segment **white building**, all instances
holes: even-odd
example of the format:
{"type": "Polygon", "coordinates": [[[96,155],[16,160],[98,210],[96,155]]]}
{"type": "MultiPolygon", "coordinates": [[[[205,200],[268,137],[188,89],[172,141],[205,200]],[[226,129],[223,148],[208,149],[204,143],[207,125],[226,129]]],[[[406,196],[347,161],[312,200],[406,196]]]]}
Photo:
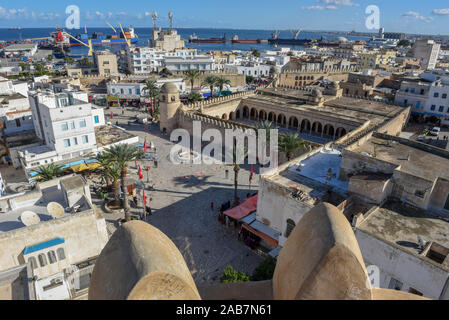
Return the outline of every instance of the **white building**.
{"type": "MultiPolygon", "coordinates": [[[[139,80],[135,79],[137,80],[133,81],[123,80],[119,82],[111,82],[107,83],[107,95],[112,96],[118,97],[121,99],[137,99],[149,97],[149,93],[144,89],[146,85],[145,83],[145,79],[143,78],[139,80]]],[[[156,82],[156,87],[161,88],[165,83],[169,82],[175,84],[180,92],[184,92],[186,89],[186,84],[184,78],[171,78],[169,79],[158,79],[156,82]]]]}
{"type": "Polygon", "coordinates": [[[87,94],[83,92],[72,92],[68,91],[61,93],[55,93],[49,90],[41,92],[30,92],[29,99],[33,116],[33,121],[37,137],[45,144],[25,149],[19,152],[20,159],[23,167],[26,169],[59,161],[74,158],[91,153],[97,150],[95,131],[95,127],[101,126],[105,124],[104,114],[103,109],[97,108],[88,102],[87,94]]]}
{"type": "Polygon", "coordinates": [[[27,57],[31,57],[35,55],[38,49],[37,44],[33,43],[33,44],[24,43],[26,44],[14,44],[4,48],[5,55],[8,57],[21,57],[19,56],[27,57]]]}
{"type": "Polygon", "coordinates": [[[427,70],[433,70],[437,63],[441,46],[442,45],[437,43],[433,40],[416,40],[413,46],[413,57],[421,60],[420,61],[421,67],[427,70]]]}
{"type": "Polygon", "coordinates": [[[134,47],[130,48],[128,47],[126,51],[126,58],[128,71],[133,74],[144,74],[149,73],[156,72],[159,67],[164,67],[164,62],[165,52],[159,49],[147,47],[134,47]]]}
{"type": "Polygon", "coordinates": [[[31,116],[31,111],[28,96],[28,87],[27,83],[15,83],[12,81],[0,77],[0,121],[5,121],[5,135],[13,134],[24,131],[33,130],[34,126],[31,116]]]}
{"type": "Polygon", "coordinates": [[[248,62],[250,63],[245,63],[241,65],[225,65],[224,67],[224,71],[227,71],[254,77],[267,77],[270,75],[270,71],[273,66],[269,65],[252,62],[248,62]]]}
{"type": "Polygon", "coordinates": [[[207,55],[197,55],[191,54],[193,55],[175,56],[165,56],[165,66],[168,70],[173,71],[185,71],[193,69],[203,71],[210,71],[215,70],[215,65],[214,61],[212,57],[207,55]]]}
{"type": "MultiPolygon", "coordinates": [[[[32,191],[0,198],[0,206],[2,210],[0,217],[0,223],[2,227],[0,231],[0,271],[1,275],[0,286],[3,289],[5,275],[22,266],[27,267],[25,281],[22,285],[27,286],[25,299],[36,300],[55,300],[72,299],[86,294],[88,289],[90,276],[96,259],[108,241],[108,234],[104,217],[99,215],[92,204],[90,188],[85,179],[79,175],[72,175],[37,184],[36,189],[32,191]]],[[[5,291],[0,289],[0,295],[5,291]]],[[[14,299],[14,295],[8,299],[14,299]]]]}

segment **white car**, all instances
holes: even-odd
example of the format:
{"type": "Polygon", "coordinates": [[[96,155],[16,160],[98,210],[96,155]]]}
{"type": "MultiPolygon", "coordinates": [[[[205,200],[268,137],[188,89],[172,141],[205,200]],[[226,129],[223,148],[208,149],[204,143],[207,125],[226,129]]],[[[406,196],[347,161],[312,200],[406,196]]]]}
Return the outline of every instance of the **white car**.
{"type": "Polygon", "coordinates": [[[441,130],[440,127],[435,127],[431,130],[430,135],[434,136],[438,136],[441,130]]]}

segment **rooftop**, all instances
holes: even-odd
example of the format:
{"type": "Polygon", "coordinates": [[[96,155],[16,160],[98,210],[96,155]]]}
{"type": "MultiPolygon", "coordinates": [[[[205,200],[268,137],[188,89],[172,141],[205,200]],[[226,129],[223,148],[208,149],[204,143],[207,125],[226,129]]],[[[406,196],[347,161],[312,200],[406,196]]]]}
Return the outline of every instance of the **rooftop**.
{"type": "MultiPolygon", "coordinates": [[[[420,255],[422,251],[419,246],[418,235],[426,242],[432,241],[449,249],[449,219],[438,216],[424,210],[409,206],[405,206],[398,202],[387,202],[385,205],[370,213],[366,218],[357,228],[382,240],[399,246],[402,250],[420,255]]],[[[449,269],[447,265],[445,269],[449,269]]]]}
{"type": "Polygon", "coordinates": [[[111,145],[118,142],[133,138],[134,136],[126,131],[115,126],[109,125],[95,127],[95,134],[97,143],[97,147],[99,148],[111,145]]]}
{"type": "Polygon", "coordinates": [[[401,166],[400,171],[411,174],[418,177],[432,181],[439,177],[449,179],[449,154],[444,150],[429,146],[425,144],[405,139],[393,137],[389,140],[386,136],[376,134],[367,141],[359,146],[357,146],[351,151],[366,154],[377,159],[401,166]],[[437,155],[439,150],[440,155],[437,155]]]}
{"type": "MultiPolygon", "coordinates": [[[[0,202],[2,206],[11,207],[12,202],[14,209],[5,213],[0,213],[0,234],[26,227],[21,218],[22,213],[29,211],[36,213],[40,219],[40,223],[52,220],[54,219],[48,211],[46,206],[51,202],[59,203],[64,208],[68,208],[64,195],[59,186],[59,182],[67,184],[66,190],[72,190],[71,188],[82,178],[78,176],[70,176],[39,184],[41,191],[33,191],[20,195],[15,195],[12,197],[8,197],[0,198],[0,202]]],[[[83,197],[81,201],[76,204],[82,206],[79,208],[82,212],[93,208],[90,203],[83,197]]],[[[64,210],[64,217],[72,215],[71,210],[64,210]]]]}

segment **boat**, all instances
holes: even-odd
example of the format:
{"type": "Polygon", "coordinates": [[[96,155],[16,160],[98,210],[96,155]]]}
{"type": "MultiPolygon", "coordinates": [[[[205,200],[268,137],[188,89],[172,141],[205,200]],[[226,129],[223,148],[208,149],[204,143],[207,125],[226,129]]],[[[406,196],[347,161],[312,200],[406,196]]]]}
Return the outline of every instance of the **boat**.
{"type": "Polygon", "coordinates": [[[231,41],[233,43],[250,44],[258,44],[262,42],[262,40],[260,39],[254,39],[256,40],[248,39],[244,39],[240,40],[237,35],[234,35],[231,41]]]}
{"type": "Polygon", "coordinates": [[[123,35],[117,36],[119,35],[105,35],[102,33],[93,33],[91,37],[86,33],[80,34],[74,37],[80,41],[76,41],[75,39],[70,38],[70,46],[82,46],[84,42],[84,44],[88,45],[89,41],[94,45],[117,45],[126,44],[128,39],[132,45],[138,42],[138,37],[135,33],[133,27],[129,27],[127,32],[124,32],[126,39],[123,35]],[[83,43],[78,42],[81,41],[83,43]]]}
{"type": "Polygon", "coordinates": [[[20,30],[23,28],[19,27],[15,27],[11,28],[8,28],[8,30],[20,30]]]}
{"type": "Polygon", "coordinates": [[[196,34],[194,34],[189,37],[189,42],[192,43],[224,43],[226,42],[226,38],[225,34],[222,38],[213,38],[203,39],[199,38],[196,34]]]}
{"type": "Polygon", "coordinates": [[[292,30],[293,37],[290,39],[282,39],[278,37],[280,33],[276,30],[272,35],[272,39],[268,39],[268,43],[276,45],[279,44],[290,45],[307,46],[314,41],[311,39],[297,39],[301,31],[302,30],[298,30],[295,34],[292,30]]]}

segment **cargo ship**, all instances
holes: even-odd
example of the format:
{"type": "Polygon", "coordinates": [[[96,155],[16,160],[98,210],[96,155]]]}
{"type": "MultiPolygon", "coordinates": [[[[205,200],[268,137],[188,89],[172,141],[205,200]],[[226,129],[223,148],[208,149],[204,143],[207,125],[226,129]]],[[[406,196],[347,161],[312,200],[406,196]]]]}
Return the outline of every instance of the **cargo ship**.
{"type": "Polygon", "coordinates": [[[259,44],[263,41],[260,39],[254,39],[256,40],[250,39],[242,39],[241,41],[237,35],[234,35],[231,41],[233,43],[250,44],[259,44]]]}
{"type": "Polygon", "coordinates": [[[290,39],[282,39],[278,37],[280,32],[276,31],[274,32],[271,39],[268,39],[268,43],[277,45],[278,44],[290,45],[307,46],[314,41],[311,39],[297,39],[301,31],[302,30],[298,30],[295,34],[292,30],[293,37],[290,39]]]}
{"type": "Polygon", "coordinates": [[[224,43],[226,42],[226,38],[225,34],[222,38],[213,38],[203,39],[199,38],[196,34],[194,34],[189,37],[189,42],[192,43],[224,43]]]}
{"type": "MultiPolygon", "coordinates": [[[[123,35],[117,36],[119,35],[105,35],[102,33],[93,33],[91,37],[86,33],[80,34],[76,36],[77,39],[87,45],[90,39],[92,45],[121,45],[127,43],[126,39],[130,41],[131,44],[134,44],[138,42],[138,37],[135,33],[133,27],[129,27],[127,32],[124,32],[126,38],[123,35]]],[[[70,38],[70,46],[82,46],[82,44],[74,39],[70,38]]]]}

